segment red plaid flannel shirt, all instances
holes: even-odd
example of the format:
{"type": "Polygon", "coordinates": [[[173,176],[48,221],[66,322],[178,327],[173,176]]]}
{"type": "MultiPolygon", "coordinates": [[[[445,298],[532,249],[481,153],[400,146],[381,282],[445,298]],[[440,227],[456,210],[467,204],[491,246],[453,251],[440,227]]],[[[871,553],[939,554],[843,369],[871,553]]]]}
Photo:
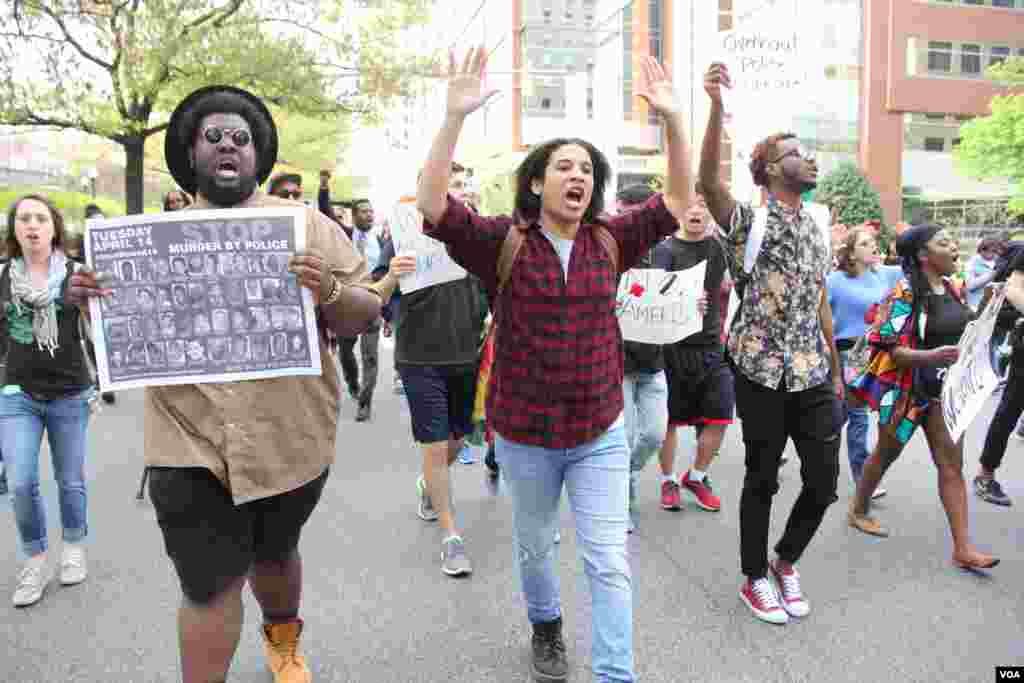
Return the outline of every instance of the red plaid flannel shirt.
{"type": "MultiPolygon", "coordinates": [[[[535,224],[529,229],[497,308],[498,342],[495,352],[495,368],[486,406],[490,426],[504,438],[520,443],[552,449],[572,448],[588,442],[603,434],[623,411],[623,371],[622,340],[615,310],[618,277],[604,248],[589,225],[581,226],[574,243],[567,279],[553,246],[535,224]]],[[[493,298],[497,288],[497,264],[501,246],[513,222],[509,216],[481,217],[449,197],[447,210],[437,225],[424,224],[424,233],[446,244],[453,259],[481,280],[493,298]]],[[[655,195],[642,209],[608,219],[605,224],[619,245],[621,271],[632,268],[653,245],[679,227],[659,195],[655,195]]]]}

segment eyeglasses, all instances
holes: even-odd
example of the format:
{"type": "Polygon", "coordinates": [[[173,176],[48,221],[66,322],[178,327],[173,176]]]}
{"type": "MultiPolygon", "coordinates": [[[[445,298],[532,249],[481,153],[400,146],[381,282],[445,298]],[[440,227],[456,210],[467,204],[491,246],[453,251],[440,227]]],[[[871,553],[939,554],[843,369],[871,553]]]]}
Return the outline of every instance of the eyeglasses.
{"type": "Polygon", "coordinates": [[[813,151],[808,150],[801,145],[799,145],[788,150],[777,158],[770,161],[770,163],[776,163],[790,156],[795,156],[806,161],[813,161],[815,157],[813,151]]]}
{"type": "Polygon", "coordinates": [[[284,190],[274,193],[280,198],[297,200],[301,198],[302,194],[301,190],[297,190],[291,191],[284,190]]]}
{"type": "Polygon", "coordinates": [[[206,141],[211,144],[219,144],[225,135],[230,135],[233,142],[236,147],[246,147],[252,140],[251,134],[248,130],[240,128],[222,128],[215,126],[209,126],[203,130],[203,135],[206,141]]]}

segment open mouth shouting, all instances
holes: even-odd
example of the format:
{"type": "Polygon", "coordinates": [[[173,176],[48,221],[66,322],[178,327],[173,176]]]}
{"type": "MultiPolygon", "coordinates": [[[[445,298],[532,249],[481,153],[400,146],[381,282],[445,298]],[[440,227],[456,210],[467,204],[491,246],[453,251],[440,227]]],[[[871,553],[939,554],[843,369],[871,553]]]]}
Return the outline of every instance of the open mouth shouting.
{"type": "Polygon", "coordinates": [[[568,189],[565,194],[565,201],[568,206],[573,209],[577,209],[581,210],[585,208],[584,201],[586,193],[584,188],[579,186],[573,186],[568,189]]]}
{"type": "Polygon", "coordinates": [[[239,176],[239,164],[234,158],[222,157],[216,161],[214,172],[216,178],[224,180],[236,180],[239,176]]]}

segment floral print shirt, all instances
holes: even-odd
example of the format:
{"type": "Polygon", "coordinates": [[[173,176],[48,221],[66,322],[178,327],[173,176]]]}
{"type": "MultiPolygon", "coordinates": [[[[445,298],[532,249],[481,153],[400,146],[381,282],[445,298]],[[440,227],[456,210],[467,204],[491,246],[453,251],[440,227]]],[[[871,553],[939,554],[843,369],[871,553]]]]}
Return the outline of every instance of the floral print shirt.
{"type": "Polygon", "coordinates": [[[727,249],[730,270],[741,297],[741,302],[729,333],[728,350],[735,366],[748,380],[776,390],[784,380],[785,390],[791,392],[807,390],[828,381],[830,372],[830,352],[824,341],[819,319],[819,311],[829,267],[829,246],[809,211],[791,208],[772,198],[768,204],[768,218],[760,250],[750,275],[743,268],[748,238],[754,222],[755,210],[748,204],[737,204],[728,230],[719,228],[727,249]]]}

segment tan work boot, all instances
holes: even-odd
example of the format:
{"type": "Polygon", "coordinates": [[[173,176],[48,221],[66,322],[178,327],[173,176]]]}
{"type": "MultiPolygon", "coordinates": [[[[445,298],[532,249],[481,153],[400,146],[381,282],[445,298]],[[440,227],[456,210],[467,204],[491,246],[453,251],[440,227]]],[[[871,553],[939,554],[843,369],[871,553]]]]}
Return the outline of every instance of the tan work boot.
{"type": "Polygon", "coordinates": [[[850,526],[864,533],[880,537],[889,537],[889,531],[875,518],[863,513],[858,513],[855,508],[855,504],[851,503],[848,513],[848,521],[850,526]]]}
{"type": "Polygon", "coordinates": [[[312,683],[312,675],[306,664],[304,659],[298,652],[298,645],[303,626],[303,622],[300,618],[290,622],[277,624],[264,624],[262,629],[264,643],[268,666],[274,678],[274,683],[312,683]]]}

